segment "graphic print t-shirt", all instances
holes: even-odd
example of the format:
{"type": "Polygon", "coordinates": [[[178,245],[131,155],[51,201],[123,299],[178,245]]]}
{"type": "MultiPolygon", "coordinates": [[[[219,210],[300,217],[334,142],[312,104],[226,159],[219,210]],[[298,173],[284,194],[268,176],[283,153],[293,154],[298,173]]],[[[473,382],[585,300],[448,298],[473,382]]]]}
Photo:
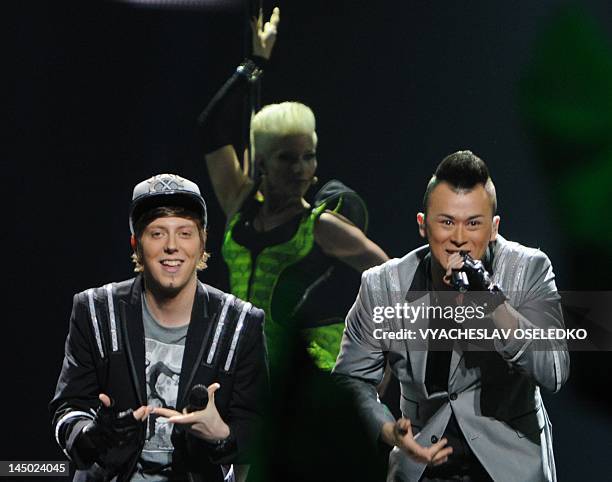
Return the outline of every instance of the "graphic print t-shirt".
{"type": "MultiPolygon", "coordinates": [[[[142,306],[145,340],[145,369],[148,405],[156,407],[161,407],[175,409],[177,400],[179,380],[187,332],[189,324],[176,328],[170,328],[160,325],[150,312],[143,293],[142,300],[142,306]]],[[[166,418],[151,413],[148,417],[145,444],[134,475],[132,481],[148,481],[163,482],[173,479],[170,470],[173,448],[171,440],[172,424],[168,423],[166,418]]]]}

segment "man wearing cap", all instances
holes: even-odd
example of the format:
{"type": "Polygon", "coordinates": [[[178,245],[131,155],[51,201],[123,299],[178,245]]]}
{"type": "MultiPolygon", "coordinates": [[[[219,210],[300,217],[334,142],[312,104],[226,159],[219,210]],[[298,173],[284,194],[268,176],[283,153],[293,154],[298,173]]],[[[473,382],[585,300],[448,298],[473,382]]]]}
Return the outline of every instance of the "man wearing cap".
{"type": "Polygon", "coordinates": [[[263,332],[263,312],[249,304],[198,281],[196,271],[206,267],[206,205],[196,184],[177,175],[161,174],[140,183],[134,188],[130,219],[136,278],[84,291],[75,295],[62,368],[54,397],[50,405],[56,441],[75,465],[75,480],[188,480],[215,481],[233,478],[230,464],[243,462],[251,433],[260,419],[259,397],[267,387],[267,371],[263,332]]]}

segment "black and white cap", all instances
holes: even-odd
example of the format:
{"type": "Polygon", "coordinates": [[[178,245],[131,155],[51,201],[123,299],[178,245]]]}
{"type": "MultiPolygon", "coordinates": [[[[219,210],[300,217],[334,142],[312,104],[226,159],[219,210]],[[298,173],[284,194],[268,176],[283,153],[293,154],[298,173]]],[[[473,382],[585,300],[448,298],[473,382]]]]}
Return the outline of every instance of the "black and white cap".
{"type": "Polygon", "coordinates": [[[194,182],[174,174],[158,174],[138,184],[134,187],[129,219],[131,233],[134,234],[134,227],[142,215],[152,209],[159,207],[169,207],[178,206],[183,207],[198,214],[205,229],[207,225],[207,212],[206,205],[199,188],[194,182]]]}

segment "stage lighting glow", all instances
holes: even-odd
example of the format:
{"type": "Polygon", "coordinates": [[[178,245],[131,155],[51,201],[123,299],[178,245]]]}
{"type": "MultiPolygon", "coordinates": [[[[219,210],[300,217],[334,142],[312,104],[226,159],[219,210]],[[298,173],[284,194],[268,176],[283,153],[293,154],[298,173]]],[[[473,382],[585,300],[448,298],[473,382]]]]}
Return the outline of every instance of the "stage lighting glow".
{"type": "Polygon", "coordinates": [[[218,10],[234,10],[242,5],[240,0],[116,0],[117,2],[127,4],[136,7],[154,9],[172,9],[179,10],[183,9],[194,10],[207,10],[211,9],[218,10]]]}

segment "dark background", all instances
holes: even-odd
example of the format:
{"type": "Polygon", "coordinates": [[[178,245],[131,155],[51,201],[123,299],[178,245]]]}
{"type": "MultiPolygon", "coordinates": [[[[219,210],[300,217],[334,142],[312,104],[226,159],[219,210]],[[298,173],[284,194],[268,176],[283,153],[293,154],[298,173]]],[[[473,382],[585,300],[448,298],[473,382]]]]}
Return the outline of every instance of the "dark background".
{"type": "MultiPolygon", "coordinates": [[[[132,276],[127,215],[133,184],[159,172],[175,172],[198,183],[209,205],[209,250],[213,256],[210,268],[200,276],[203,281],[226,288],[220,250],[224,221],[209,182],[195,136],[195,117],[244,56],[243,7],[239,0],[211,3],[205,8],[136,8],[123,3],[91,2],[22,2],[10,5],[8,32],[8,145],[2,160],[3,190],[8,201],[2,239],[5,262],[2,366],[7,370],[2,392],[3,424],[0,460],[63,460],[54,442],[46,408],[60,369],[73,292],[132,276]]],[[[568,11],[563,1],[518,2],[481,0],[465,1],[281,1],[281,26],[271,68],[265,73],[263,103],[295,99],[310,105],[317,115],[319,179],[339,178],[362,194],[370,208],[370,235],[391,256],[401,256],[421,243],[414,221],[426,182],[443,156],[467,147],[487,161],[497,187],[503,236],[542,249],[551,257],[560,289],[610,289],[610,257],[599,239],[577,241],[559,204],[555,177],[561,168],[582,168],[586,154],[569,157],[560,168],[549,155],[555,139],[541,140],[541,130],[531,127],[521,90],[549,28],[568,11]]],[[[545,398],[553,425],[559,481],[603,480],[610,469],[612,419],[609,390],[609,353],[574,355],[571,379],[559,394],[545,398]]],[[[612,11],[605,0],[589,0],[576,7],[609,42],[612,11]]]]}

